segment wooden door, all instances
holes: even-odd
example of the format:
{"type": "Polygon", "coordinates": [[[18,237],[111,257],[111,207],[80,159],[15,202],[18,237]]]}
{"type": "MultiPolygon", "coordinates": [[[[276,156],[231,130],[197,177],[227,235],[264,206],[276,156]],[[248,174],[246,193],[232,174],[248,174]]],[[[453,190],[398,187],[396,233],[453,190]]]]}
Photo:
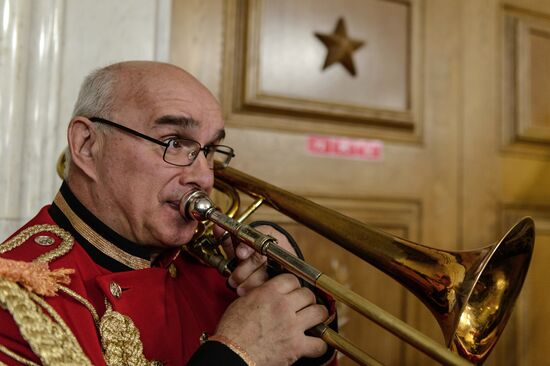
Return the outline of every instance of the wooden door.
{"type": "MultiPolygon", "coordinates": [[[[550,95],[542,61],[549,55],[547,25],[550,8],[546,1],[410,0],[301,1],[173,0],[172,61],[193,73],[221,99],[229,133],[226,142],[236,148],[235,168],[394,234],[441,249],[469,249],[487,245],[498,239],[514,221],[523,215],[533,215],[538,225],[537,249],[526,285],[509,327],[487,364],[541,364],[549,320],[542,305],[548,283],[541,270],[549,255],[543,244],[548,243],[550,195],[547,170],[549,114],[544,99],[550,95]],[[341,18],[354,50],[349,54],[354,68],[344,58],[324,69],[328,49],[321,36],[342,36],[341,18]],[[351,146],[376,146],[376,155],[348,154],[351,146]],[[320,139],[326,149],[314,150],[311,144],[320,139]],[[522,91],[529,84],[528,100],[522,91]],[[528,60],[523,57],[525,48],[530,52],[528,60]]],[[[379,306],[443,343],[443,338],[434,319],[418,300],[388,277],[329,242],[274,211],[262,208],[255,218],[266,218],[283,224],[300,241],[309,262],[379,306]]],[[[342,305],[339,309],[341,332],[386,365],[433,364],[424,356],[342,305]]],[[[353,364],[343,358],[342,365],[353,364]]]]}

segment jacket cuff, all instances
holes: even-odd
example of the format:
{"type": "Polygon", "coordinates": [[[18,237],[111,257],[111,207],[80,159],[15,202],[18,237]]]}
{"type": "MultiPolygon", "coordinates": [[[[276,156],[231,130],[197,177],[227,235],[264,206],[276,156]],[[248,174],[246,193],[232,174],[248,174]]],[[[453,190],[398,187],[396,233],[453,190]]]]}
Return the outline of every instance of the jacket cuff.
{"type": "Polygon", "coordinates": [[[236,353],[228,346],[223,343],[213,340],[208,340],[202,344],[199,348],[193,355],[187,364],[187,366],[217,366],[221,365],[232,366],[247,366],[247,363],[236,353]]]}

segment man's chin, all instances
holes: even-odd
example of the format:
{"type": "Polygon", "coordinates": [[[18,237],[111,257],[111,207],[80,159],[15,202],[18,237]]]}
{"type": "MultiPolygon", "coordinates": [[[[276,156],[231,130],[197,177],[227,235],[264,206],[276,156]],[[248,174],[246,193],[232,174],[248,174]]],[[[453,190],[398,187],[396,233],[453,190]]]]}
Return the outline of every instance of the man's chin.
{"type": "Polygon", "coordinates": [[[164,247],[170,248],[179,247],[188,243],[193,237],[195,233],[196,223],[190,224],[190,223],[185,225],[185,228],[180,229],[173,233],[166,236],[162,241],[164,247]]]}

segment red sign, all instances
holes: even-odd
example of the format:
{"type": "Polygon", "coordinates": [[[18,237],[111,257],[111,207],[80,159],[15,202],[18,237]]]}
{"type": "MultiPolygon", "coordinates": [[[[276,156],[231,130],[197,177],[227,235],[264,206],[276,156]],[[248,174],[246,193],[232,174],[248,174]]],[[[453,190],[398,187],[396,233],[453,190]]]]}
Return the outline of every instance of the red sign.
{"type": "Polygon", "coordinates": [[[353,139],[342,137],[315,136],[313,135],[308,137],[307,148],[308,153],[313,155],[365,160],[376,161],[382,159],[383,147],[383,142],[376,140],[353,139]]]}

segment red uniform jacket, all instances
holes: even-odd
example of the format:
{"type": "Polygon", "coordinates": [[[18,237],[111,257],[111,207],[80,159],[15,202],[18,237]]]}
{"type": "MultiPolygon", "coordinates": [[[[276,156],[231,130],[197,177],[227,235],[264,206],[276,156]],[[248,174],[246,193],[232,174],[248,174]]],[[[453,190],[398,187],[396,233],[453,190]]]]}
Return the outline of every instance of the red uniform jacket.
{"type": "MultiPolygon", "coordinates": [[[[67,286],[75,295],[71,295],[64,291],[58,291],[57,295],[43,297],[61,317],[70,329],[93,365],[105,365],[105,345],[101,345],[101,337],[97,321],[103,317],[108,305],[115,312],[126,316],[132,324],[128,329],[120,330],[124,337],[133,339],[133,345],[122,344],[119,348],[127,350],[136,345],[136,337],[125,337],[137,327],[137,353],[142,344],[142,355],[150,362],[155,361],[160,365],[185,365],[200,346],[201,335],[214,333],[217,324],[227,306],[236,298],[235,293],[226,286],[225,279],[214,270],[199,263],[184,252],[177,250],[164,254],[151,263],[148,249],[133,244],[104,225],[82,205],[64,183],[52,206],[45,206],[36,216],[4,243],[0,245],[0,256],[9,259],[30,262],[43,255],[54,257],[48,261],[50,269],[66,268],[75,270],[67,286]],[[67,232],[73,237],[67,239],[67,232]],[[59,254],[59,249],[67,252],[59,254]],[[27,237],[20,237],[27,232],[27,237]]],[[[0,352],[0,361],[8,365],[19,364],[13,360],[18,355],[41,365],[41,360],[29,346],[12,314],[0,308],[0,352]],[[16,356],[6,354],[13,351],[16,356]]],[[[233,358],[233,364],[243,364],[241,359],[220,343],[213,347],[224,355],[225,364],[229,364],[229,358],[233,358]]],[[[209,352],[203,350],[201,360],[206,360],[209,352]]]]}
{"type": "MultiPolygon", "coordinates": [[[[111,263],[113,259],[99,253],[88,253],[81,243],[87,240],[74,232],[75,242],[67,253],[53,260],[49,268],[71,268],[76,270],[68,287],[87,300],[96,310],[100,317],[105,311],[105,298],[112,306],[113,310],[128,316],[139,330],[144,356],[149,360],[157,360],[166,365],[184,365],[199,346],[202,332],[212,334],[224,310],[235,297],[234,293],[226,287],[224,278],[213,269],[204,266],[182,253],[172,261],[164,258],[164,262],[157,267],[133,270],[117,263],[111,263]],[[117,298],[113,293],[118,287],[121,291],[117,298]]],[[[92,314],[87,307],[63,293],[46,299],[63,318],[94,365],[105,365],[101,346],[92,314]]],[[[62,240],[55,234],[47,230],[38,232],[16,248],[3,254],[4,258],[30,261],[58,247],[62,240]],[[37,243],[37,238],[45,236],[54,240],[41,239],[46,245],[37,243]]],[[[0,344],[19,352],[25,357],[38,363],[39,361],[23,339],[11,315],[4,311],[0,313],[0,344]]],[[[43,224],[57,225],[49,211],[56,216],[63,213],[47,205],[28,223],[20,230],[43,224]]],[[[12,361],[0,352],[0,360],[8,364],[12,361]]],[[[117,234],[104,232],[108,237],[117,234]]]]}

